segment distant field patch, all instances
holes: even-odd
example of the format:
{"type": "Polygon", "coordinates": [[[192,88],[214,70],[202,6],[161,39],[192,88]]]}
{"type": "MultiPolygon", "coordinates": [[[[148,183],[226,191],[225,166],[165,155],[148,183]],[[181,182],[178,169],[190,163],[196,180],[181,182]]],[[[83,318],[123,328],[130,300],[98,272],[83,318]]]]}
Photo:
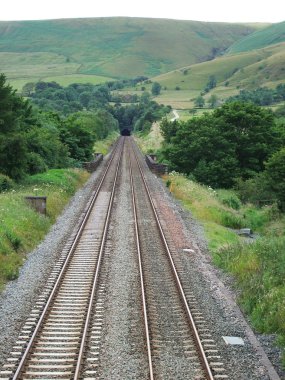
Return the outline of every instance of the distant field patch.
{"type": "Polygon", "coordinates": [[[95,85],[107,82],[107,81],[111,81],[114,79],[107,77],[92,75],[83,75],[85,74],[74,75],[70,75],[59,76],[47,77],[43,78],[43,80],[49,82],[54,81],[61,85],[62,86],[67,86],[73,83],[89,83],[95,85]]]}

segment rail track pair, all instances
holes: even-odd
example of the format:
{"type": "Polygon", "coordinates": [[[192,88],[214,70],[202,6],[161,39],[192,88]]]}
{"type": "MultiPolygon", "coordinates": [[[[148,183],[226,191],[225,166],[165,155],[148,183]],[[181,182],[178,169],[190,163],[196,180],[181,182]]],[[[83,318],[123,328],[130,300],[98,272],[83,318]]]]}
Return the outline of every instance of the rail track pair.
{"type": "Polygon", "coordinates": [[[100,294],[105,289],[100,280],[100,273],[104,259],[107,238],[114,200],[117,191],[119,174],[122,169],[122,158],[124,154],[128,165],[128,170],[135,235],[136,250],[134,259],[138,262],[141,296],[137,307],[143,311],[144,334],[141,338],[145,343],[145,355],[148,369],[146,374],[142,374],[142,379],[179,378],[212,380],[228,378],[211,335],[199,310],[194,296],[185,292],[170,248],[145,174],[147,169],[135,144],[131,137],[121,137],[115,147],[77,233],[74,237],[70,248],[63,252],[51,275],[44,292],[38,300],[33,311],[27,320],[12,352],[0,374],[1,379],[100,379],[100,336],[104,323],[103,311],[104,307],[100,294]],[[94,320],[94,312],[98,316],[94,320]],[[91,350],[93,355],[87,354],[91,350]]]}

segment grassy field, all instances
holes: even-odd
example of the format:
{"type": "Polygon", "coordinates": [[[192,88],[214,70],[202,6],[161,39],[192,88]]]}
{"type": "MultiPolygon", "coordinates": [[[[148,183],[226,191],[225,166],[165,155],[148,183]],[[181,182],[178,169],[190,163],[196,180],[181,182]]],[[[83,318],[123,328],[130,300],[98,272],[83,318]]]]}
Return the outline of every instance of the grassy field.
{"type": "Polygon", "coordinates": [[[6,192],[0,193],[0,207],[1,213],[0,236],[0,289],[2,289],[5,283],[10,280],[17,278],[19,269],[25,260],[26,254],[32,250],[43,238],[62,210],[76,190],[88,179],[89,175],[87,172],[81,170],[61,169],[53,169],[45,173],[32,176],[27,178],[26,182],[21,185],[15,185],[15,188],[6,192]],[[34,211],[24,200],[26,195],[47,196],[47,215],[43,216],[34,211]]]}
{"type": "MultiPolygon", "coordinates": [[[[285,42],[262,49],[233,55],[225,55],[214,60],[186,67],[152,78],[152,82],[156,81],[160,83],[162,87],[161,93],[156,99],[159,103],[171,105],[173,108],[184,109],[191,109],[194,105],[193,100],[199,95],[206,85],[210,75],[214,75],[217,81],[217,86],[205,95],[206,102],[212,94],[216,94],[221,101],[230,96],[238,94],[240,90],[244,88],[249,89],[261,86],[266,86],[273,89],[278,83],[285,83],[285,42]]],[[[149,91],[151,87],[150,84],[146,86],[149,91]]]]}
{"type": "Polygon", "coordinates": [[[98,84],[113,80],[113,78],[94,75],[77,74],[81,64],[67,62],[64,56],[52,53],[6,53],[0,52],[1,72],[4,72],[8,79],[10,84],[16,89],[20,91],[25,83],[29,82],[46,81],[55,81],[63,86],[67,86],[72,83],[87,83],[98,84]]]}
{"type": "Polygon", "coordinates": [[[226,50],[235,42],[258,29],[258,25],[215,23],[154,19],[130,18],[112,18],[74,19],[33,21],[0,22],[0,52],[1,66],[0,71],[4,72],[10,80],[17,81],[27,80],[32,81],[38,78],[61,77],[67,75],[92,75],[110,78],[117,78],[134,77],[138,75],[154,76],[167,71],[204,60],[212,58],[217,52],[226,50]]]}

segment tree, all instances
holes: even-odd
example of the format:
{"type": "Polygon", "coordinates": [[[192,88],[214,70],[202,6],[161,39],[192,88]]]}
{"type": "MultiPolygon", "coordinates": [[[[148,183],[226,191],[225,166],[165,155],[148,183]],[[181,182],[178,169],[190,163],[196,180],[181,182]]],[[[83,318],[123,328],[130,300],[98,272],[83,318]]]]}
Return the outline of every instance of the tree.
{"type": "Polygon", "coordinates": [[[161,86],[158,82],[154,82],[152,85],[151,91],[152,93],[152,95],[156,96],[160,94],[161,90],[161,86]]]}
{"type": "Polygon", "coordinates": [[[205,104],[205,100],[204,99],[201,95],[199,96],[196,98],[195,97],[194,103],[197,108],[203,108],[205,104]]]}
{"type": "Polygon", "coordinates": [[[249,103],[236,102],[223,105],[212,113],[190,119],[186,122],[177,122],[173,124],[164,120],[162,127],[162,132],[165,137],[165,145],[163,149],[163,155],[172,168],[194,176],[200,182],[216,187],[231,187],[238,177],[245,179],[253,177],[257,173],[264,170],[264,162],[279,148],[282,141],[281,134],[275,126],[273,112],[249,103]]]}
{"type": "Polygon", "coordinates": [[[23,86],[22,91],[22,96],[29,97],[31,96],[32,92],[33,92],[35,87],[35,83],[33,82],[28,82],[23,86]]]}
{"type": "Polygon", "coordinates": [[[210,108],[215,108],[217,106],[218,102],[218,97],[214,94],[212,94],[209,99],[208,101],[210,108]]]}
{"type": "Polygon", "coordinates": [[[269,180],[269,184],[273,191],[277,196],[280,203],[280,208],[285,212],[285,149],[284,147],[272,155],[269,159],[266,164],[266,173],[269,180]]]}
{"type": "MultiPolygon", "coordinates": [[[[163,150],[163,155],[174,170],[193,175],[199,182],[216,187],[230,187],[233,183],[233,178],[239,175],[237,158],[235,156],[235,147],[233,142],[227,140],[225,136],[221,135],[221,131],[223,128],[221,121],[216,119],[210,115],[204,115],[200,117],[191,119],[186,122],[176,122],[174,130],[168,132],[175,135],[170,139],[170,143],[165,146],[163,150]]],[[[167,129],[165,124],[164,129],[167,129]]]]}
{"type": "Polygon", "coordinates": [[[215,88],[217,83],[216,79],[214,75],[211,75],[209,78],[205,88],[205,92],[209,92],[211,89],[215,88]]]}
{"type": "Polygon", "coordinates": [[[236,153],[241,172],[243,178],[250,178],[256,172],[264,170],[264,163],[279,147],[281,142],[280,137],[280,133],[277,129],[275,124],[273,111],[265,109],[251,103],[239,102],[225,103],[223,106],[215,110],[213,114],[215,118],[219,118],[225,125],[225,130],[220,132],[227,135],[227,138],[235,142],[236,146],[236,153]]]}
{"type": "Polygon", "coordinates": [[[0,74],[0,172],[14,179],[20,179],[25,175],[27,168],[27,164],[28,154],[26,132],[32,121],[32,114],[30,105],[20,97],[16,93],[10,85],[6,84],[6,78],[4,74],[0,74]]]}
{"type": "Polygon", "coordinates": [[[80,102],[83,106],[84,107],[88,109],[89,104],[92,97],[92,94],[86,91],[85,91],[80,94],[79,99],[80,102]]]}

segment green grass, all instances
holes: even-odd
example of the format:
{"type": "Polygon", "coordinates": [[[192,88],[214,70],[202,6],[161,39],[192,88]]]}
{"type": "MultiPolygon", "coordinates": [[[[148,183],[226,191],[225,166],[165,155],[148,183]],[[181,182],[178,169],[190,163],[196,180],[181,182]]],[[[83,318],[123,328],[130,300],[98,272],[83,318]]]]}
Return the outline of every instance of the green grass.
{"type": "Polygon", "coordinates": [[[230,47],[229,52],[232,53],[236,53],[253,50],[254,49],[259,49],[265,47],[269,45],[280,43],[285,41],[285,22],[280,22],[282,23],[273,24],[267,27],[257,31],[249,36],[247,36],[239,41],[235,43],[230,47]]]}
{"type": "Polygon", "coordinates": [[[0,289],[2,289],[5,283],[10,280],[17,278],[19,269],[25,260],[26,254],[34,248],[43,238],[48,231],[50,227],[76,190],[86,181],[89,176],[86,172],[81,170],[61,169],[53,169],[41,174],[28,177],[24,183],[20,185],[15,185],[14,189],[6,192],[0,193],[0,213],[1,217],[0,230],[0,289]],[[47,196],[47,215],[45,216],[39,214],[30,207],[24,199],[27,195],[47,196]]]}
{"type": "Polygon", "coordinates": [[[97,141],[94,146],[93,149],[93,151],[97,153],[101,153],[104,155],[108,154],[111,146],[117,139],[119,137],[119,133],[116,131],[114,131],[108,135],[108,137],[102,140],[97,141]]]}
{"type": "MultiPolygon", "coordinates": [[[[250,318],[255,329],[260,332],[277,334],[279,344],[285,348],[285,285],[284,281],[285,275],[285,216],[280,214],[275,205],[259,208],[241,203],[234,191],[224,190],[215,190],[198,184],[177,173],[172,173],[164,178],[175,197],[182,201],[184,207],[189,210],[203,224],[208,244],[214,263],[225,271],[232,274],[236,280],[235,284],[238,290],[240,304],[243,310],[250,318]],[[258,239],[250,242],[238,236],[232,229],[246,227],[261,235],[258,239]]],[[[283,358],[285,366],[285,353],[283,358]]]]}
{"type": "Polygon", "coordinates": [[[257,29],[257,25],[217,23],[156,19],[116,17],[112,18],[100,18],[30,21],[6,22],[0,22],[0,38],[1,68],[10,80],[25,80],[30,81],[36,78],[43,78],[67,75],[92,75],[115,78],[134,77],[138,75],[154,76],[164,72],[195,63],[212,57],[214,48],[223,50],[229,47],[235,42],[257,29]]]}
{"type": "MultiPolygon", "coordinates": [[[[251,244],[233,245],[219,251],[216,260],[221,268],[234,275],[240,296],[239,301],[244,311],[249,315],[254,327],[260,332],[277,334],[279,343],[285,348],[285,285],[284,281],[285,275],[285,236],[281,237],[268,237],[260,239],[251,244]]],[[[283,361],[285,366],[285,354],[284,352],[283,361]]]]}
{"type": "Polygon", "coordinates": [[[141,133],[135,134],[135,139],[141,151],[146,154],[151,153],[156,153],[161,147],[161,143],[162,145],[163,138],[160,131],[159,123],[153,123],[153,124],[149,133],[145,134],[141,133]]]}
{"type": "MultiPolygon", "coordinates": [[[[231,96],[238,94],[242,88],[250,89],[262,86],[266,86],[270,88],[274,88],[280,83],[285,83],[285,71],[284,67],[285,59],[285,43],[280,43],[276,45],[269,46],[259,50],[254,50],[232,55],[226,55],[210,61],[192,65],[154,77],[152,80],[160,83],[162,87],[162,93],[155,99],[162,104],[168,104],[177,109],[188,109],[193,108],[195,99],[205,87],[210,75],[215,75],[217,82],[217,87],[210,91],[205,97],[206,102],[212,94],[216,94],[221,101],[231,96]],[[180,90],[175,90],[178,86],[180,90]]],[[[151,85],[147,85],[149,91],[151,85]]]]}

